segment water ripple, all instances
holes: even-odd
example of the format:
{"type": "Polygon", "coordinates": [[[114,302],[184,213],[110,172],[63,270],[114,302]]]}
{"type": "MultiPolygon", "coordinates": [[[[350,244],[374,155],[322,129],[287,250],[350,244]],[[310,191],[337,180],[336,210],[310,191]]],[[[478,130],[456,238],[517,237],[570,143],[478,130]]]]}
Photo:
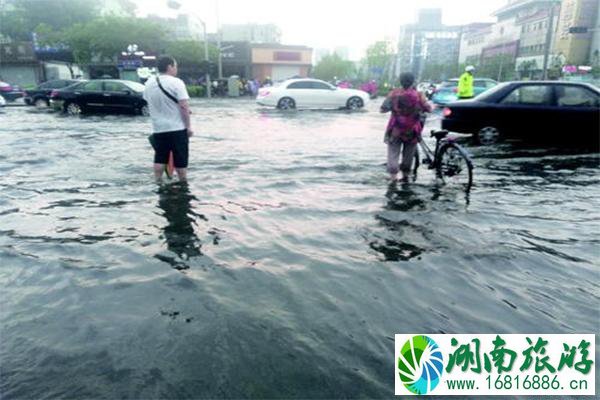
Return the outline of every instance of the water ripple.
{"type": "Polygon", "coordinates": [[[6,109],[0,129],[0,156],[0,282],[3,296],[0,317],[0,391],[5,398],[391,398],[393,384],[392,361],[394,333],[596,332],[600,321],[599,246],[600,216],[596,201],[600,196],[598,153],[507,144],[490,147],[469,147],[476,164],[474,190],[469,194],[440,186],[430,171],[422,170],[415,185],[388,185],[384,169],[385,148],[381,141],[385,118],[372,103],[365,112],[284,112],[256,107],[251,101],[218,100],[193,102],[193,120],[199,133],[191,141],[190,183],[156,186],[152,180],[148,119],[140,117],[94,116],[75,118],[24,108],[6,109]]]}

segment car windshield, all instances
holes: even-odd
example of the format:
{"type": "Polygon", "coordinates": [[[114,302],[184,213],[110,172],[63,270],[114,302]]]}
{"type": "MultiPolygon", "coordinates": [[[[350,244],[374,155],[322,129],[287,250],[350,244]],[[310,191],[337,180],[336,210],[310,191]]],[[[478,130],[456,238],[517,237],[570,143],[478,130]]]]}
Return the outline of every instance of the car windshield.
{"type": "Polygon", "coordinates": [[[441,85],[440,87],[443,88],[447,88],[454,87],[458,86],[458,80],[450,80],[448,81],[444,81],[441,85]]]}
{"type": "Polygon", "coordinates": [[[487,90],[481,94],[477,96],[478,101],[479,100],[486,100],[491,97],[495,95],[498,92],[502,90],[508,85],[511,83],[506,82],[508,83],[502,83],[495,86],[487,90]]]}
{"type": "Polygon", "coordinates": [[[61,89],[70,89],[75,88],[88,82],[87,80],[81,80],[83,81],[79,81],[72,83],[73,84],[67,86],[61,89]]]}
{"type": "Polygon", "coordinates": [[[145,88],[146,87],[142,84],[137,82],[130,81],[126,81],[128,82],[124,82],[128,87],[137,92],[143,92],[145,88]]]}

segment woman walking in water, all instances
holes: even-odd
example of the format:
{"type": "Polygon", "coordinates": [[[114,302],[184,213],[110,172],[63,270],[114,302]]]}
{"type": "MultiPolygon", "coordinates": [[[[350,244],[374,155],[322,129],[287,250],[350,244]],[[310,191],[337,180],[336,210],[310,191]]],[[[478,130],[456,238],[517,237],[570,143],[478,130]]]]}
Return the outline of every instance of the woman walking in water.
{"type": "Polygon", "coordinates": [[[415,77],[410,73],[403,73],[400,77],[401,88],[392,90],[388,95],[381,108],[381,112],[392,112],[385,133],[384,142],[388,145],[387,158],[387,167],[391,180],[395,182],[398,178],[398,172],[402,171],[402,182],[408,182],[409,175],[418,144],[421,139],[421,133],[423,129],[421,118],[422,112],[431,112],[432,108],[423,94],[419,93],[414,87],[415,77]],[[399,165],[400,154],[402,154],[402,160],[399,165]]]}

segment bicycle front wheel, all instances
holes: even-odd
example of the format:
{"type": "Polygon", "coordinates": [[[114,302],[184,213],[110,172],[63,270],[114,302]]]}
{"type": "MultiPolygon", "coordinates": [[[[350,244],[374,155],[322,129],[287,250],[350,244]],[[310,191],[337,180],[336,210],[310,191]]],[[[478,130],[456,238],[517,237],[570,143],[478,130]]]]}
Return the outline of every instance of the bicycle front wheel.
{"type": "Polygon", "coordinates": [[[473,173],[473,165],[467,153],[458,145],[454,143],[450,143],[445,145],[440,149],[436,169],[437,177],[442,180],[445,184],[465,188],[463,189],[468,190],[472,187],[473,173]]]}

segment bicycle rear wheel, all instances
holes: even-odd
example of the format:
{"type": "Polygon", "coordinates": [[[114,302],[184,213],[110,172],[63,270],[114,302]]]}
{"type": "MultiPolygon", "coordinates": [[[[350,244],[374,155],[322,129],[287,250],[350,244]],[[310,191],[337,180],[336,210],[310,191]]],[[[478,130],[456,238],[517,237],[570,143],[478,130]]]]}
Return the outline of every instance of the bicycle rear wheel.
{"type": "Polygon", "coordinates": [[[467,153],[458,145],[454,143],[450,143],[445,145],[440,149],[438,162],[436,168],[437,177],[441,179],[445,184],[460,187],[466,190],[470,190],[473,178],[473,165],[467,153]]]}

